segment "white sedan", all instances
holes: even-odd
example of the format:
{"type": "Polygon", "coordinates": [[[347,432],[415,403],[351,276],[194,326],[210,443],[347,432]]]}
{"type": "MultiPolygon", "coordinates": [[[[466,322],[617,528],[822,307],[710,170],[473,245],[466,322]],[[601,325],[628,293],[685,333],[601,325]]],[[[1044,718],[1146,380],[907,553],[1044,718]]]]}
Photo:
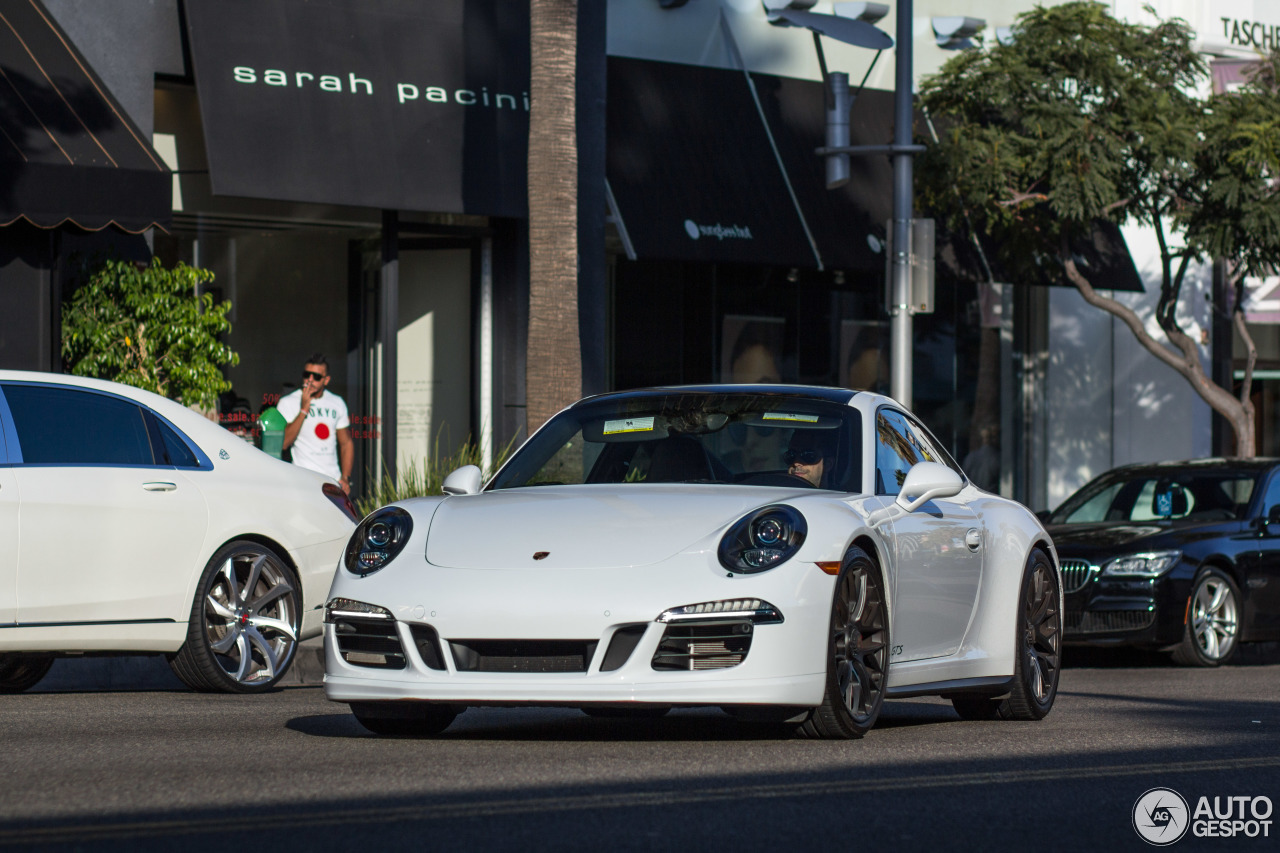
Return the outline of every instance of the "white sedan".
{"type": "Polygon", "coordinates": [[[22,691],[39,682],[59,654],[164,653],[183,682],[200,691],[255,692],[271,688],[291,665],[299,640],[320,633],[324,595],[355,523],[354,510],[339,486],[326,477],[271,458],[207,419],[163,397],[120,384],[57,374],[0,371],[0,693],[22,691]]]}
{"type": "Polygon", "coordinates": [[[471,465],[449,475],[442,496],[404,501],[378,510],[359,523],[334,582],[325,616],[326,693],[374,733],[437,734],[470,705],[567,705],[595,715],[656,715],[674,706],[718,706],[739,717],[792,723],[810,737],[859,738],[874,725],[885,698],[946,695],[965,718],[1040,719],[1051,710],[1059,677],[1061,582],[1051,539],[1027,508],[974,487],[934,437],[891,399],[870,393],[789,386],[702,386],[614,393],[585,399],[552,418],[484,485],[471,465]]]}

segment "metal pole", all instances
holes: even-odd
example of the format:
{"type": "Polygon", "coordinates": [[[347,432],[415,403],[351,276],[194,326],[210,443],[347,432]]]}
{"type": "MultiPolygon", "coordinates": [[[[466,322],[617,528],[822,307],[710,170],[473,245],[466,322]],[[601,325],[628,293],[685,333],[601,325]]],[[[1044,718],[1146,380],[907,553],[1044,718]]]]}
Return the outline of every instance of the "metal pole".
{"type": "MultiPolygon", "coordinates": [[[[893,157],[894,184],[893,199],[893,223],[892,304],[888,306],[891,316],[891,396],[907,408],[912,405],[913,345],[913,324],[910,310],[911,296],[910,238],[913,213],[913,162],[911,153],[900,150],[893,157]]],[[[897,6],[895,58],[894,146],[909,146],[912,141],[913,109],[913,83],[912,60],[913,36],[913,0],[899,0],[897,6]]]]}
{"type": "Polygon", "coordinates": [[[382,261],[380,288],[379,323],[382,347],[381,377],[382,381],[380,422],[383,474],[397,477],[397,459],[396,436],[398,403],[397,398],[398,383],[397,366],[399,272],[398,249],[398,211],[385,209],[382,213],[381,251],[382,261]]]}

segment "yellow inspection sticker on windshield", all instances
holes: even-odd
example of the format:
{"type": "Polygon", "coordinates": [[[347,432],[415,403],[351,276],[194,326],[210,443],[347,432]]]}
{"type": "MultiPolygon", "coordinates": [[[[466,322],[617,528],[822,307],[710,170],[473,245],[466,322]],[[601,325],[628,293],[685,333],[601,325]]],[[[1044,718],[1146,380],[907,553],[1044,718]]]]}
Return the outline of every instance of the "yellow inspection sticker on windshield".
{"type": "Polygon", "coordinates": [[[815,423],[820,419],[817,415],[770,412],[762,414],[762,420],[767,420],[810,423],[815,423]]]}
{"type": "Polygon", "coordinates": [[[602,434],[607,435],[634,432],[644,432],[653,431],[655,418],[651,416],[647,417],[606,421],[603,426],[602,434]]]}

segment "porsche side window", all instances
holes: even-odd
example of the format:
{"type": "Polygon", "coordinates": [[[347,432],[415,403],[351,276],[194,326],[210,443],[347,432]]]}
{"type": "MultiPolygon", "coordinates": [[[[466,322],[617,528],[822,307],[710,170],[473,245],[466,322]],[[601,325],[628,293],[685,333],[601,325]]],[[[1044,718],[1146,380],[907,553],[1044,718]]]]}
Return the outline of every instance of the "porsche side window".
{"type": "Polygon", "coordinates": [[[32,385],[11,384],[4,387],[25,464],[129,465],[155,465],[143,412],[137,404],[115,397],[67,388],[32,385]]]}
{"type": "Polygon", "coordinates": [[[920,461],[945,462],[929,441],[907,421],[901,413],[884,408],[877,413],[876,437],[876,494],[898,495],[909,469],[920,461]]]}

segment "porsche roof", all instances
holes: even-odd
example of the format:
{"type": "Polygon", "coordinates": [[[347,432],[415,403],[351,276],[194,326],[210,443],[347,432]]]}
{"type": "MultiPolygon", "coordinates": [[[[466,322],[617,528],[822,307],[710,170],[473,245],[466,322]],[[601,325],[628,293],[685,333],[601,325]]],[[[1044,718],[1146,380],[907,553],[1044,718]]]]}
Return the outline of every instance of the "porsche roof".
{"type": "Polygon", "coordinates": [[[629,399],[649,397],[657,398],[678,394],[738,394],[771,395],[783,397],[818,400],[841,404],[847,404],[861,392],[841,388],[795,385],[773,384],[709,384],[705,385],[665,386],[610,392],[586,398],[576,405],[612,399],[629,399]]]}

